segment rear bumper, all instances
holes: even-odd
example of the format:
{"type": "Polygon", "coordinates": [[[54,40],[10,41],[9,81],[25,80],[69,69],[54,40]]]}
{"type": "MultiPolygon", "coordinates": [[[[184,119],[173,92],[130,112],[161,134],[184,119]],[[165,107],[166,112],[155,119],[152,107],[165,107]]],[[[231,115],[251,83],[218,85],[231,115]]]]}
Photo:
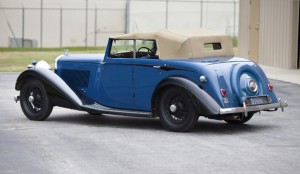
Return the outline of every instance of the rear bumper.
{"type": "Polygon", "coordinates": [[[243,107],[229,108],[224,108],[220,109],[220,115],[229,114],[240,113],[244,113],[247,117],[248,112],[268,111],[269,110],[281,108],[282,111],[284,111],[284,107],[287,107],[288,105],[289,104],[285,101],[283,101],[280,99],[279,98],[278,103],[275,103],[264,105],[246,106],[245,102],[244,101],[243,107]]]}

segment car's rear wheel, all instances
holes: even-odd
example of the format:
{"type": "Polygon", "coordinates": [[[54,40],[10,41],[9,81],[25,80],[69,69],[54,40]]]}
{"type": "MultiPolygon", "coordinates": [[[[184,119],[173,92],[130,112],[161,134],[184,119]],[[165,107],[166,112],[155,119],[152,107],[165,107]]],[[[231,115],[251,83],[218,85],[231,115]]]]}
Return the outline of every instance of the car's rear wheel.
{"type": "Polygon", "coordinates": [[[237,120],[223,120],[226,122],[230,124],[237,124],[235,125],[243,124],[250,120],[254,114],[252,113],[248,113],[248,114],[246,117],[244,114],[240,114],[239,119],[237,120]]]}
{"type": "Polygon", "coordinates": [[[183,132],[191,130],[197,122],[198,120],[198,115],[197,115],[195,106],[192,98],[186,90],[178,87],[172,87],[163,91],[158,98],[157,101],[156,109],[162,123],[165,128],[171,131],[179,132],[183,132]]]}
{"type": "Polygon", "coordinates": [[[43,85],[39,80],[33,79],[28,79],[22,87],[20,93],[20,102],[22,110],[26,117],[31,120],[41,121],[44,120],[51,114],[53,107],[50,102],[47,94],[43,85]]]}

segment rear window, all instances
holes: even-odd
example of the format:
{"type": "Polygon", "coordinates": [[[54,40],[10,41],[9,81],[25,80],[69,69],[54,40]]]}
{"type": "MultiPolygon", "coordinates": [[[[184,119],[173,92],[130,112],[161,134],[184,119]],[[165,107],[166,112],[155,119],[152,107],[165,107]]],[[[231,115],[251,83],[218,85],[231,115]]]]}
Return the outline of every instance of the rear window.
{"type": "Polygon", "coordinates": [[[221,43],[204,43],[204,49],[205,51],[220,50],[222,49],[221,43]]]}

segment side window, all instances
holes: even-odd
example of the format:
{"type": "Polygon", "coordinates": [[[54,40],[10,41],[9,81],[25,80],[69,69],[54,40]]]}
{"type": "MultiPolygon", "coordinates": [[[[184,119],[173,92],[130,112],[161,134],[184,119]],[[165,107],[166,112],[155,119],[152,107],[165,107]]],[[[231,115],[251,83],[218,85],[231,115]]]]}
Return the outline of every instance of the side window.
{"type": "Polygon", "coordinates": [[[156,41],[152,40],[136,40],[136,58],[154,59],[158,59],[158,53],[157,48],[156,41]]]}
{"type": "Polygon", "coordinates": [[[133,58],[134,56],[134,41],[132,40],[113,40],[112,43],[110,52],[109,57],[112,58],[133,58]]]}

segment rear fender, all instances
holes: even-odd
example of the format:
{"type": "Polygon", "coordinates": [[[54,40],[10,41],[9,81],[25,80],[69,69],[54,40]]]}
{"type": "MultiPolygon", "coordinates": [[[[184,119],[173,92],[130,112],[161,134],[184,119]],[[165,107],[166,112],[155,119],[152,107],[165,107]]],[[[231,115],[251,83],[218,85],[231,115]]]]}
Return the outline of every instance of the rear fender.
{"type": "Polygon", "coordinates": [[[76,109],[81,110],[82,102],[80,99],[68,85],[56,74],[52,71],[47,69],[34,67],[36,68],[34,68],[28,69],[21,73],[17,79],[16,83],[15,88],[17,91],[21,90],[22,86],[26,81],[27,79],[31,78],[40,80],[45,86],[46,92],[51,95],[50,98],[54,99],[53,100],[53,104],[55,105],[76,109]],[[65,104],[64,101],[68,101],[72,105],[65,104]]]}
{"type": "Polygon", "coordinates": [[[155,99],[158,94],[159,96],[159,92],[164,90],[169,87],[174,86],[182,87],[191,93],[194,100],[201,115],[206,115],[204,116],[213,115],[218,115],[220,112],[220,107],[218,103],[205,91],[201,89],[198,85],[191,81],[185,78],[181,77],[169,77],[160,83],[155,91],[153,96],[152,99],[152,108],[154,108],[155,104],[155,99]]]}

